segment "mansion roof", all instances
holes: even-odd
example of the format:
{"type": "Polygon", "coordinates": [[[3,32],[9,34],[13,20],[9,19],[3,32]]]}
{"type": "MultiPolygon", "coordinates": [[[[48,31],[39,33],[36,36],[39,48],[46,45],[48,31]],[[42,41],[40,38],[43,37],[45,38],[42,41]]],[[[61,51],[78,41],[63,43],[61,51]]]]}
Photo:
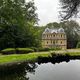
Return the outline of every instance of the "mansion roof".
{"type": "Polygon", "coordinates": [[[43,33],[43,34],[50,33],[65,33],[63,28],[56,29],[52,29],[46,28],[43,33]]]}

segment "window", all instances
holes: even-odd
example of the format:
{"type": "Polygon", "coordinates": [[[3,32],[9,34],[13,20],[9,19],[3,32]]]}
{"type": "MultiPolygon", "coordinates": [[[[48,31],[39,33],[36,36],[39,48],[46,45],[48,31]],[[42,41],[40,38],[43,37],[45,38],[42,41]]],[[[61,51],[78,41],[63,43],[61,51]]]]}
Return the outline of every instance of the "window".
{"type": "Polygon", "coordinates": [[[52,41],[51,39],[51,43],[52,45],[52,41]]]}
{"type": "Polygon", "coordinates": [[[48,40],[47,43],[48,45],[48,40]]]}
{"type": "Polygon", "coordinates": [[[57,43],[58,43],[57,39],[56,42],[57,43]]]}
{"type": "Polygon", "coordinates": [[[64,33],[64,38],[66,38],[66,35],[64,33]]]}
{"type": "Polygon", "coordinates": [[[44,38],[45,37],[44,33],[42,37],[44,38]]]}
{"type": "Polygon", "coordinates": [[[62,38],[62,35],[61,36],[62,38]]]}
{"type": "Polygon", "coordinates": [[[62,45],[62,40],[61,43],[62,45]]]}
{"type": "Polygon", "coordinates": [[[53,41],[53,44],[55,44],[55,41],[53,41]]]}

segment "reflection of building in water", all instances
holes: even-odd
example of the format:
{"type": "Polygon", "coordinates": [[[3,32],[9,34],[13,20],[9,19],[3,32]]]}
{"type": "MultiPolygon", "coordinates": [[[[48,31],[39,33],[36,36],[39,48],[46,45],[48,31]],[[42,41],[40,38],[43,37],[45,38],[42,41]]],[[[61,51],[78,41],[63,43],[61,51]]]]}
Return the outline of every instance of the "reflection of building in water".
{"type": "Polygon", "coordinates": [[[56,47],[57,48],[66,49],[67,47],[67,40],[66,35],[63,28],[56,29],[52,29],[46,28],[43,33],[42,36],[42,47],[45,48],[52,48],[56,47]]]}

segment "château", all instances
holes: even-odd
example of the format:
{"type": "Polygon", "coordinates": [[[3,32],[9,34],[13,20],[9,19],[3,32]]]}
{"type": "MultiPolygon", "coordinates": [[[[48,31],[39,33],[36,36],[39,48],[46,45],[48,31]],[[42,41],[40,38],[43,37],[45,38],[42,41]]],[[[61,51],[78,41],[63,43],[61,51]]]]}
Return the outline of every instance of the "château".
{"type": "Polygon", "coordinates": [[[42,47],[45,48],[55,48],[66,49],[67,47],[67,39],[66,34],[63,28],[56,29],[52,29],[46,28],[42,34],[42,47]]]}

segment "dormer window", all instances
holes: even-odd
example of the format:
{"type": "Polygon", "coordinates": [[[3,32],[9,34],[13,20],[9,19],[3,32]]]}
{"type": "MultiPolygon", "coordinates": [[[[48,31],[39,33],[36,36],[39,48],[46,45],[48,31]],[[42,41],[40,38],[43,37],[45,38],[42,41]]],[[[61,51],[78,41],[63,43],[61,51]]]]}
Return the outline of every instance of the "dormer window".
{"type": "Polygon", "coordinates": [[[47,33],[51,32],[50,31],[49,27],[48,29],[47,27],[44,32],[47,33]]]}
{"type": "Polygon", "coordinates": [[[61,27],[58,31],[61,33],[64,33],[64,29],[62,28],[61,27]]]}

